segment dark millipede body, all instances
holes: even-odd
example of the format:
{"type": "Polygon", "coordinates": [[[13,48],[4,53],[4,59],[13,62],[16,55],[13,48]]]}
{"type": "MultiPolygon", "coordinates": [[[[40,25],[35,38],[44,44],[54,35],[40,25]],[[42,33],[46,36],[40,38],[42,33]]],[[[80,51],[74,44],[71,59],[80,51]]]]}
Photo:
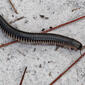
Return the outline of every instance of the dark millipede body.
{"type": "Polygon", "coordinates": [[[17,29],[16,29],[8,24],[2,16],[0,16],[0,25],[3,31],[9,36],[16,40],[26,42],[28,43],[29,42],[33,44],[49,44],[47,45],[51,44],[49,45],[54,45],[62,47],[71,48],[75,50],[81,50],[82,48],[82,44],[78,41],[76,40],[62,35],[49,33],[34,33],[24,32],[17,29]]]}

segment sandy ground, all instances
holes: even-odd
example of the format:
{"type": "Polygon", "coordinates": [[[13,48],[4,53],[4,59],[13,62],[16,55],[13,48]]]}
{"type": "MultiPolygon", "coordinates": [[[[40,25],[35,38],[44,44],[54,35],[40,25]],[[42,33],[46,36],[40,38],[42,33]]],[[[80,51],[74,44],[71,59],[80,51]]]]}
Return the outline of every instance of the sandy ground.
{"type": "MultiPolygon", "coordinates": [[[[0,85],[19,85],[19,83],[25,67],[27,66],[28,67],[23,84],[24,85],[48,85],[62,72],[72,63],[80,56],[80,52],[78,51],[73,51],[66,49],[59,48],[56,52],[55,50],[55,46],[46,46],[30,45],[18,43],[11,45],[6,47],[0,48],[0,85]]],[[[81,16],[85,15],[85,0],[12,0],[13,3],[19,14],[16,14],[12,8],[8,0],[0,0],[0,14],[9,22],[19,17],[24,16],[25,18],[12,24],[11,25],[18,29],[28,32],[41,32],[42,29],[49,29],[49,27],[54,27],[58,25],[77,18],[81,16]],[[48,18],[41,18],[40,15],[43,15],[48,18]]],[[[60,79],[53,85],[85,85],[85,57],[79,61],[77,64],[60,79]]],[[[78,40],[83,44],[85,45],[85,19],[83,19],[81,20],[76,22],[60,28],[50,32],[53,33],[60,34],[74,38],[78,40]]],[[[1,29],[0,31],[0,44],[8,42],[12,40],[2,33],[1,29]]],[[[81,51],[84,52],[85,50],[81,51]]]]}

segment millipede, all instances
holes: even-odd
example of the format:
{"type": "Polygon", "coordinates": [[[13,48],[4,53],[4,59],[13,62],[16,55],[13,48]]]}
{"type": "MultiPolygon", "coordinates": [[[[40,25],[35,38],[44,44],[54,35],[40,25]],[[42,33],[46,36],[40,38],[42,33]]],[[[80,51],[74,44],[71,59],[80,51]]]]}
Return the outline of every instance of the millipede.
{"type": "Polygon", "coordinates": [[[0,15],[0,24],[2,31],[10,37],[14,39],[15,40],[22,42],[24,42],[34,44],[40,44],[55,45],[60,47],[69,48],[75,50],[81,50],[85,47],[83,46],[82,45],[79,41],[78,41],[72,38],[57,34],[49,33],[37,33],[25,32],[17,29],[8,24],[6,20],[0,15]]]}

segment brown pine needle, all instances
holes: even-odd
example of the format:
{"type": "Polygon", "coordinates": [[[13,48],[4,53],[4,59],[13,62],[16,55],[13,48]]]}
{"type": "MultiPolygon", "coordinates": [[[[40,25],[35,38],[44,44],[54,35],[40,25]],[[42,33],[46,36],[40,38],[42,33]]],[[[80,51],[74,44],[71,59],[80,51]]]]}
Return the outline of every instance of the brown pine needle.
{"type": "Polygon", "coordinates": [[[57,26],[47,30],[42,32],[43,33],[45,33],[56,29],[64,26],[74,22],[79,20],[85,18],[85,16],[81,16],[83,17],[80,17],[71,21],[67,22],[63,24],[61,24],[57,26]]]}
{"type": "Polygon", "coordinates": [[[17,10],[16,9],[11,0],[9,0],[10,3],[16,14],[18,14],[17,10]]]}
{"type": "Polygon", "coordinates": [[[0,44],[0,48],[3,47],[13,44],[19,41],[12,41],[1,45],[0,44]]]}
{"type": "Polygon", "coordinates": [[[68,71],[77,63],[79,63],[77,62],[81,60],[79,59],[82,59],[85,55],[85,53],[83,53],[80,57],[71,64],[67,69],[58,76],[55,80],[50,83],[50,85],[52,85],[56,82],[68,71]]]}
{"type": "Polygon", "coordinates": [[[22,85],[24,78],[27,68],[28,67],[26,67],[23,74],[19,85],[22,85]]]}
{"type": "Polygon", "coordinates": [[[15,23],[15,22],[20,20],[26,17],[23,16],[21,17],[20,17],[14,20],[15,21],[10,21],[9,24],[15,23]]]}
{"type": "MultiPolygon", "coordinates": [[[[72,23],[81,19],[85,18],[85,16],[81,16],[83,17],[80,17],[71,21],[65,23],[57,26],[53,28],[46,30],[40,33],[46,33],[59,28],[71,23],[72,23]]],[[[6,46],[7,44],[7,46],[15,43],[15,42],[19,42],[17,41],[14,42],[13,40],[12,42],[5,43],[4,45],[6,46]],[[8,43],[9,43],[10,44],[8,44],[8,43]]],[[[1,45],[0,46],[0,47],[4,47],[2,45],[4,44],[1,45]]]]}

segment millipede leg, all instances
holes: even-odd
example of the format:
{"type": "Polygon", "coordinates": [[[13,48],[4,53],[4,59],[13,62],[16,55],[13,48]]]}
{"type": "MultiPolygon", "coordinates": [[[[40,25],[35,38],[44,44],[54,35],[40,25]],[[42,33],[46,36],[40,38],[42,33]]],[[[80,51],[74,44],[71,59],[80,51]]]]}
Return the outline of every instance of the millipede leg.
{"type": "Polygon", "coordinates": [[[56,52],[59,48],[59,46],[56,46],[55,50],[56,52]]]}

